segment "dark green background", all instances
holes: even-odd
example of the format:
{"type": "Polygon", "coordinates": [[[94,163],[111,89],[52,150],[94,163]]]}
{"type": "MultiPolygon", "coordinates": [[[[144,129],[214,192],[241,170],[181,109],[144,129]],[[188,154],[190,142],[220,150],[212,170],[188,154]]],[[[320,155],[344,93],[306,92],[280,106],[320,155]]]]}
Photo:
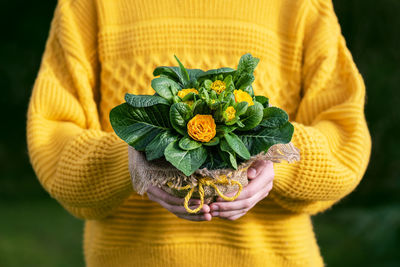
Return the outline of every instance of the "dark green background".
{"type": "MultiPolygon", "coordinates": [[[[333,208],[326,212],[313,217],[317,238],[328,266],[400,266],[400,137],[400,92],[399,88],[400,78],[400,0],[334,0],[334,5],[348,46],[359,69],[365,80],[367,91],[366,115],[373,142],[372,154],[367,173],[357,189],[333,208]]],[[[2,29],[0,48],[0,110],[2,125],[0,135],[0,266],[83,266],[81,238],[82,232],[82,222],[74,218],[65,211],[43,191],[30,166],[27,154],[25,127],[27,105],[34,80],[37,74],[56,1],[10,1],[0,0],[0,18],[2,29]]]]}

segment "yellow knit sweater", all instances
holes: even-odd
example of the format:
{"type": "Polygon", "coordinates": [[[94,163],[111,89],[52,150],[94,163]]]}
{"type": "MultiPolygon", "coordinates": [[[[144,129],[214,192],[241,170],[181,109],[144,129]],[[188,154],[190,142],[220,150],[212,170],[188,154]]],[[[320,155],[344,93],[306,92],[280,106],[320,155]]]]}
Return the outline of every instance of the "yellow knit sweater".
{"type": "Polygon", "coordinates": [[[85,219],[84,250],[87,266],[191,266],[322,266],[323,262],[314,236],[310,215],[323,211],[348,194],[357,186],[365,171],[370,155],[371,141],[364,115],[365,86],[347,48],[330,0],[114,0],[59,0],[55,13],[40,70],[34,86],[29,106],[27,128],[29,153],[33,167],[43,187],[74,216],[85,219]],[[123,102],[124,93],[153,94],[150,84],[154,67],[176,65],[173,55],[177,55],[188,68],[212,69],[226,66],[236,68],[239,57],[245,52],[261,59],[255,73],[254,92],[269,97],[272,104],[287,111],[295,128],[293,142],[301,151],[302,160],[294,164],[275,164],[274,187],[269,196],[260,202],[243,217],[235,221],[228,221],[216,218],[209,222],[197,223],[179,219],[157,204],[133,192],[128,169],[128,146],[114,134],[109,122],[109,111],[115,106],[123,102]]]}

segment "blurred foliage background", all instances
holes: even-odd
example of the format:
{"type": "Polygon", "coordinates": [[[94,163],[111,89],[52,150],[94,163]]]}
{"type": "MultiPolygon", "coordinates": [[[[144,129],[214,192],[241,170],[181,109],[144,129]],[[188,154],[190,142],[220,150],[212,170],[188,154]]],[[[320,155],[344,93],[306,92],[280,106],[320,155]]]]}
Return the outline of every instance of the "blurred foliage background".
{"type": "MultiPolygon", "coordinates": [[[[348,46],[359,69],[364,78],[367,90],[366,115],[373,141],[372,155],[366,175],[356,190],[332,209],[313,217],[314,226],[322,254],[328,266],[400,266],[400,137],[400,64],[400,0],[334,0],[334,6],[348,46]]],[[[0,140],[0,266],[84,266],[82,251],[82,222],[74,218],[61,208],[43,189],[35,177],[27,155],[25,126],[27,106],[33,84],[39,67],[56,1],[28,1],[16,0],[12,1],[0,0],[0,21],[3,29],[0,47],[0,111],[3,123],[0,140]]]]}

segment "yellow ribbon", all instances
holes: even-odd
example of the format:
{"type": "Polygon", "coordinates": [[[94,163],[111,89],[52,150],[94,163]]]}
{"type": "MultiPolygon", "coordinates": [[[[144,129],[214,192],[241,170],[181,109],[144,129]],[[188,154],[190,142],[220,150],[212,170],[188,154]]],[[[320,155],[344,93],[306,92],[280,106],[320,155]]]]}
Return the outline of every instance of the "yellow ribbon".
{"type": "MultiPolygon", "coordinates": [[[[181,187],[177,187],[174,189],[180,190],[184,190],[191,189],[187,194],[184,199],[184,207],[188,213],[196,213],[201,210],[204,204],[204,197],[205,193],[204,190],[204,186],[210,186],[214,188],[218,195],[227,201],[233,201],[238,197],[241,192],[243,188],[240,182],[233,180],[228,180],[226,175],[220,175],[220,179],[216,180],[209,177],[205,177],[198,179],[198,183],[197,186],[192,187],[188,185],[181,187]],[[238,192],[234,196],[230,197],[226,196],[221,192],[217,186],[217,184],[222,185],[238,185],[238,192]],[[200,197],[200,204],[197,208],[193,210],[189,208],[189,201],[193,193],[197,187],[200,197]]],[[[174,188],[171,182],[167,183],[170,188],[174,188]]]]}

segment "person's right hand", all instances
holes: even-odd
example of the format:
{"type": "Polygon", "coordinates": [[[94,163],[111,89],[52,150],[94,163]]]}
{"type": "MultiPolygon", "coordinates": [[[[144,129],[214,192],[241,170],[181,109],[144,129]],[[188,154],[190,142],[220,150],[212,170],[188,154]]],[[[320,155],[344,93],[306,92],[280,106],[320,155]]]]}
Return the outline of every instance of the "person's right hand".
{"type": "MultiPolygon", "coordinates": [[[[202,208],[198,213],[192,214],[188,213],[183,205],[184,199],[173,196],[166,192],[160,188],[155,186],[150,186],[147,191],[147,195],[149,199],[158,203],[163,207],[178,217],[184,219],[192,221],[210,221],[212,218],[209,205],[204,204],[202,208]]],[[[201,201],[197,199],[191,199],[189,202],[189,208],[193,209],[197,208],[201,201]]]]}

